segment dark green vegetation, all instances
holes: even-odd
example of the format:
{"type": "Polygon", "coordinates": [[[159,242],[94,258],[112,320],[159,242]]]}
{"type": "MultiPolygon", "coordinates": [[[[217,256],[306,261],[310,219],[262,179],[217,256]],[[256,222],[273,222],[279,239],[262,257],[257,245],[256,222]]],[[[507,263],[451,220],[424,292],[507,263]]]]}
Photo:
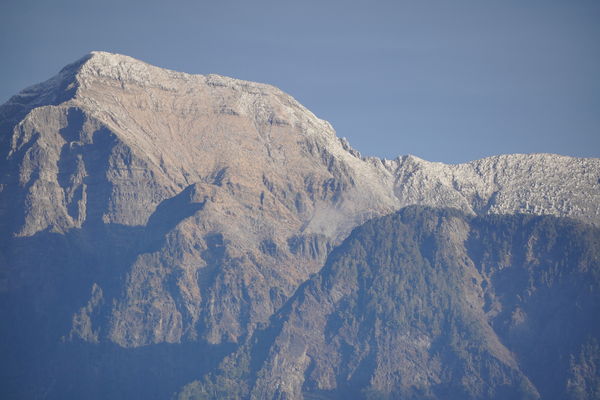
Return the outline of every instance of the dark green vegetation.
{"type": "Polygon", "coordinates": [[[455,210],[438,210],[422,207],[408,207],[393,215],[369,221],[354,231],[349,238],[333,251],[322,271],[306,282],[272,319],[270,325],[257,333],[235,353],[226,358],[217,371],[187,385],[179,394],[179,399],[297,399],[481,399],[597,399],[600,395],[600,351],[598,343],[600,336],[600,231],[570,219],[519,215],[469,217],[455,210]]]}

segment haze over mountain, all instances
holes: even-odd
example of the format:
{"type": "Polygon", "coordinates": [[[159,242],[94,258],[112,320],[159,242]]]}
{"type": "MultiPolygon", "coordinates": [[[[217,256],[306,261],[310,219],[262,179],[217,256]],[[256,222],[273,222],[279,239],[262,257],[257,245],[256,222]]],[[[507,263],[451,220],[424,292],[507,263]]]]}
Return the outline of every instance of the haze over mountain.
{"type": "MultiPolygon", "coordinates": [[[[263,329],[291,298],[303,282],[322,269],[329,254],[358,225],[410,205],[455,208],[461,221],[480,215],[520,213],[572,218],[589,225],[600,226],[600,160],[546,154],[497,156],[460,165],[444,165],[405,155],[394,160],[364,158],[344,140],[337,137],[330,124],[319,119],[290,96],[271,86],[214,75],[192,75],[161,69],[122,55],[94,51],[45,82],[26,89],[0,107],[0,285],[3,348],[2,382],[6,393],[17,398],[164,397],[215,368],[221,359],[241,346],[247,348],[257,328],[263,329]],[[156,375],[154,381],[140,385],[139,378],[156,375]],[[82,376],[73,383],[73,370],[82,376]]],[[[500,342],[504,340],[474,302],[479,325],[486,332],[484,352],[498,367],[509,386],[524,385],[524,394],[544,393],[529,374],[500,342]]],[[[268,378],[256,381],[257,398],[282,396],[268,378]]],[[[432,294],[460,298],[464,292],[439,292],[433,285],[414,295],[432,294]]],[[[298,380],[285,396],[301,399],[302,378],[298,380]]],[[[384,394],[397,389],[398,378],[386,378],[384,394]]],[[[318,390],[335,390],[336,386],[317,379],[318,390]]],[[[595,285],[586,301],[597,307],[595,285]]],[[[470,230],[465,228],[456,240],[462,243],[470,230]]],[[[595,254],[598,244],[583,242],[595,254]]],[[[597,258],[591,257],[592,271],[597,267],[597,258]]],[[[426,340],[434,340],[439,333],[429,333],[426,340]]],[[[458,319],[464,323],[461,304],[458,319]]],[[[580,351],[574,344],[567,351],[580,351]]]]}
{"type": "Polygon", "coordinates": [[[600,380],[597,374],[600,324],[594,316],[600,311],[599,285],[600,233],[597,229],[568,220],[545,216],[513,215],[470,217],[456,210],[411,206],[391,215],[371,220],[355,230],[345,242],[333,251],[323,269],[304,284],[272,320],[268,329],[257,333],[249,345],[227,359],[221,368],[221,372],[204,381],[188,384],[179,399],[199,398],[215,392],[219,398],[283,399],[287,398],[496,399],[532,399],[597,398],[600,380]]]}

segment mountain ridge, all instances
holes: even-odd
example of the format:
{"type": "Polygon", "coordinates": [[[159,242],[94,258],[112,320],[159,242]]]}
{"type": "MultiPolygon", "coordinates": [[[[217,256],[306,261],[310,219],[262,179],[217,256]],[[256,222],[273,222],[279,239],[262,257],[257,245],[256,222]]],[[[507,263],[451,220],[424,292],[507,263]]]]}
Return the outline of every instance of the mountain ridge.
{"type": "Polygon", "coordinates": [[[271,320],[270,326],[225,360],[218,371],[188,385],[181,391],[179,399],[203,398],[256,399],[344,398],[377,399],[445,399],[486,398],[495,399],[596,398],[599,380],[594,371],[593,350],[585,356],[590,376],[575,382],[573,374],[579,374],[575,356],[598,338],[600,327],[592,316],[599,310],[598,285],[599,248],[598,229],[575,220],[549,216],[513,215],[470,216],[456,209],[436,209],[420,206],[409,206],[393,214],[371,220],[357,228],[331,254],[322,270],[305,282],[271,320]]]}
{"type": "MultiPolygon", "coordinates": [[[[113,349],[104,362],[129,350],[181,345],[194,347],[198,353],[219,354],[246,341],[258,327],[264,325],[312,274],[319,272],[331,250],[340,244],[355,227],[410,205],[454,207],[469,215],[523,212],[571,217],[591,224],[600,225],[600,160],[548,155],[503,155],[456,165],[429,162],[410,155],[388,160],[361,156],[346,140],[338,138],[329,122],[323,121],[276,87],[212,75],[193,75],[165,70],[125,56],[97,51],[65,67],[55,78],[25,90],[0,107],[0,294],[6,299],[6,337],[30,336],[39,339],[40,348],[20,349],[26,354],[55,354],[56,360],[67,360],[73,345],[93,350],[103,345],[113,349]],[[65,340],[59,346],[48,337],[65,340]],[[19,309],[28,317],[22,322],[19,309]]],[[[160,367],[159,360],[148,368],[160,367]]]]}
{"type": "MultiPolygon", "coordinates": [[[[493,211],[497,213],[528,212],[591,218],[592,223],[600,223],[600,214],[593,207],[600,195],[597,190],[590,190],[600,177],[598,159],[575,158],[548,154],[497,156],[455,165],[428,162],[413,156],[400,156],[394,160],[382,160],[372,157],[363,157],[345,141],[337,138],[330,124],[317,118],[291,97],[270,85],[259,84],[213,75],[193,75],[161,69],[129,57],[102,52],[95,52],[66,67],[48,84],[40,84],[42,94],[30,89],[25,89],[26,97],[50,98],[55,104],[61,97],[47,94],[47,87],[67,86],[74,97],[63,106],[79,109],[115,134],[129,147],[166,176],[164,185],[171,186],[162,197],[171,196],[191,183],[203,179],[193,172],[207,167],[194,162],[193,158],[206,157],[204,152],[192,152],[183,142],[191,138],[185,134],[197,128],[198,120],[203,114],[212,113],[250,118],[258,126],[260,140],[271,158],[286,157],[274,147],[264,126],[292,127],[299,124],[295,132],[307,135],[308,152],[323,149],[329,154],[323,156],[338,159],[362,176],[363,191],[378,192],[375,197],[382,199],[387,211],[428,200],[430,205],[450,205],[474,213],[493,211]],[[530,176],[518,177],[522,193],[510,193],[506,196],[528,197],[533,193],[528,187],[548,177],[536,176],[535,165],[552,163],[561,176],[547,188],[542,197],[557,197],[557,187],[568,186],[575,182],[589,186],[571,188],[568,196],[559,196],[564,204],[525,204],[526,199],[502,199],[503,188],[495,184],[503,169],[530,168],[530,176]],[[581,192],[593,198],[589,205],[573,204],[572,196],[580,203],[585,202],[581,197],[581,192]],[[201,103],[215,96],[210,108],[201,103]],[[574,172],[579,179],[569,181],[574,172]],[[217,89],[225,87],[232,89],[224,92],[217,89]],[[177,114],[177,120],[170,118],[171,114],[177,114]],[[419,180],[410,178],[417,173],[419,180]],[[164,91],[164,101],[159,100],[164,91]]],[[[214,144],[226,148],[234,139],[222,138],[214,144]]],[[[228,163],[240,161],[225,156],[222,149],[215,148],[220,157],[229,158],[228,163]]],[[[544,203],[544,198],[537,198],[535,202],[544,203]]]]}

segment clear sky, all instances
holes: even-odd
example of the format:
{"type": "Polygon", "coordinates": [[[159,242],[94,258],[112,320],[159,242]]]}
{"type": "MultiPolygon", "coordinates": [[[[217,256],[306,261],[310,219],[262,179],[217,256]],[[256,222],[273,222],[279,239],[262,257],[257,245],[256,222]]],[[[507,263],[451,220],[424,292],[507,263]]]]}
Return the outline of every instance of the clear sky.
{"type": "Polygon", "coordinates": [[[155,65],[191,73],[214,73],[276,85],[296,98],[318,116],[331,122],[339,134],[364,154],[390,158],[409,153],[433,161],[457,163],[495,154],[545,152],[600,158],[600,0],[438,0],[390,1],[234,0],[191,1],[63,0],[0,0],[0,104],[25,87],[53,76],[65,65],[96,49],[130,55],[155,65]]]}

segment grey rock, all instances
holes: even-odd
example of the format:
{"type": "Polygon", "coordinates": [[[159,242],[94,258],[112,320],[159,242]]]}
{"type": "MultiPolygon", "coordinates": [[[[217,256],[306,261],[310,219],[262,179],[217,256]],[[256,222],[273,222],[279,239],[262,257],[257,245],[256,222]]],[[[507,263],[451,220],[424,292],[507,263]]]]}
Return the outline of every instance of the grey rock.
{"type": "Polygon", "coordinates": [[[600,160],[542,154],[500,156],[458,165],[444,165],[406,156],[390,161],[363,157],[343,139],[339,139],[329,123],[318,118],[291,97],[273,86],[213,75],[192,75],[158,68],[126,56],[95,51],[63,69],[55,78],[26,89],[0,107],[0,292],[12,299],[5,304],[9,314],[15,311],[7,305],[26,300],[31,306],[32,318],[66,341],[111,343],[123,348],[190,342],[214,345],[239,342],[268,320],[302,282],[318,271],[331,248],[342,241],[356,225],[412,204],[455,207],[473,215],[520,212],[573,217],[596,225],[600,224],[600,160]],[[53,320],[46,319],[47,313],[57,313],[53,320]]]}

